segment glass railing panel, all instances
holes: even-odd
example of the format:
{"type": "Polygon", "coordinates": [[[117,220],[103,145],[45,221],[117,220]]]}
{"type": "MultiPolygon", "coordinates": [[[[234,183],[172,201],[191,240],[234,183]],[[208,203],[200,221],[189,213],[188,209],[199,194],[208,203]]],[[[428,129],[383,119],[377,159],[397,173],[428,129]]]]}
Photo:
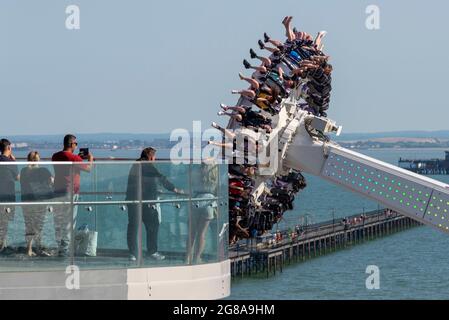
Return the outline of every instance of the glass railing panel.
{"type": "Polygon", "coordinates": [[[76,223],[75,233],[75,262],[83,269],[94,269],[117,268],[136,267],[135,261],[129,259],[128,242],[127,238],[129,219],[129,205],[127,196],[128,182],[132,166],[137,162],[134,161],[118,161],[114,162],[95,162],[91,167],[90,171],[81,172],[81,184],[76,223]]]}
{"type": "Polygon", "coordinates": [[[142,263],[142,267],[156,267],[185,265],[186,247],[188,232],[188,219],[189,203],[185,201],[177,202],[168,202],[146,205],[143,206],[153,206],[152,210],[156,210],[157,214],[147,213],[144,207],[143,213],[144,215],[144,222],[142,226],[142,246],[143,250],[142,263]],[[154,243],[157,243],[157,250],[154,246],[154,243]],[[153,252],[157,252],[156,256],[153,252]]]}
{"type": "MultiPolygon", "coordinates": [[[[137,267],[136,261],[129,260],[129,253],[127,244],[128,212],[126,206],[115,204],[100,204],[95,206],[93,211],[88,214],[95,213],[96,224],[85,225],[75,230],[74,255],[74,264],[81,269],[112,269],[133,268],[137,267]]],[[[77,210],[80,212],[86,209],[81,207],[77,210]]],[[[92,214],[91,219],[95,219],[92,214]]]]}
{"type": "MultiPolygon", "coordinates": [[[[117,224],[121,226],[123,222],[128,220],[127,201],[129,197],[127,197],[128,181],[130,174],[131,167],[135,162],[118,162],[102,162],[94,163],[90,172],[84,172],[81,176],[81,184],[79,200],[80,204],[76,221],[77,229],[82,228],[86,228],[99,231],[98,246],[108,245],[111,239],[107,236],[113,229],[116,236],[119,229],[123,232],[122,239],[126,239],[126,228],[117,228],[117,224]],[[115,210],[108,212],[112,208],[115,210]],[[120,211],[115,209],[120,207],[120,211]]],[[[122,244],[126,247],[126,240],[122,244]]]]}
{"type": "Polygon", "coordinates": [[[0,247],[0,271],[52,270],[57,269],[63,269],[72,262],[70,258],[71,229],[73,225],[72,198],[73,191],[72,170],[71,164],[55,163],[19,163],[0,164],[0,247]]]}
{"type": "Polygon", "coordinates": [[[219,261],[223,261],[228,259],[229,231],[229,202],[228,197],[229,193],[228,186],[228,167],[225,163],[219,166],[219,172],[218,195],[219,199],[218,204],[217,232],[218,244],[218,257],[219,261]]]}
{"type": "Polygon", "coordinates": [[[0,189],[0,210],[4,230],[5,248],[0,254],[0,271],[41,270],[60,270],[74,263],[84,269],[171,266],[201,263],[209,263],[225,259],[227,255],[227,171],[225,165],[211,166],[212,178],[208,176],[203,166],[194,164],[175,165],[169,162],[143,163],[115,161],[94,163],[91,168],[81,167],[87,164],[55,163],[20,163],[0,165],[0,176],[4,185],[0,189]],[[147,238],[147,228],[150,224],[157,235],[149,248],[147,238]],[[20,180],[9,182],[9,192],[5,186],[5,172],[14,178],[15,173],[20,173],[20,180]],[[196,251],[201,253],[195,256],[195,241],[200,233],[204,236],[202,241],[203,247],[196,251]],[[166,257],[163,261],[147,256],[156,250],[166,257]],[[95,250],[88,251],[79,244],[87,239],[95,250]],[[135,249],[130,250],[129,239],[136,235],[135,249]],[[133,168],[137,167],[137,180],[132,178],[133,168]],[[140,181],[140,188],[133,189],[132,184],[140,181]],[[137,261],[130,260],[131,250],[137,261]],[[135,224],[129,229],[130,221],[135,224]],[[31,251],[28,246],[32,240],[31,251]]]}
{"type": "Polygon", "coordinates": [[[141,232],[142,262],[143,266],[158,266],[179,265],[184,264],[186,243],[188,228],[190,189],[189,165],[184,164],[176,165],[169,162],[161,162],[155,163],[141,162],[142,184],[142,219],[143,223],[141,232]]]}
{"type": "MultiPolygon", "coordinates": [[[[76,202],[93,202],[97,201],[97,190],[96,186],[97,180],[97,165],[85,162],[81,163],[73,163],[73,170],[75,175],[79,174],[79,191],[75,191],[76,195],[76,202]]],[[[96,223],[95,216],[96,218],[96,206],[91,204],[87,204],[85,205],[78,205],[76,208],[76,217],[74,230],[84,226],[91,228],[94,228],[96,223]]]]}
{"type": "Polygon", "coordinates": [[[219,200],[218,196],[219,188],[219,165],[211,163],[205,163],[201,164],[191,164],[192,195],[190,221],[189,246],[187,252],[188,264],[196,264],[217,262],[218,242],[217,232],[218,226],[218,214],[219,200]]]}

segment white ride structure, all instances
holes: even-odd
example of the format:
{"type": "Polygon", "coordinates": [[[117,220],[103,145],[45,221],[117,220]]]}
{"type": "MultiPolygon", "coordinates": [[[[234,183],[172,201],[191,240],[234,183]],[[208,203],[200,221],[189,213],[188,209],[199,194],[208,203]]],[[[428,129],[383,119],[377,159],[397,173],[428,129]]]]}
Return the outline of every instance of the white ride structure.
{"type": "MultiPolygon", "coordinates": [[[[264,137],[270,152],[270,163],[256,179],[257,183],[255,190],[252,195],[256,203],[261,194],[268,189],[269,181],[278,176],[284,175],[292,169],[317,176],[364,196],[404,215],[445,232],[449,232],[449,185],[347,149],[330,140],[325,134],[330,133],[340,134],[342,127],[337,127],[333,121],[329,119],[315,116],[297,107],[302,95],[301,86],[296,90],[292,91],[289,97],[282,101],[279,113],[273,117],[273,131],[264,137]]],[[[235,128],[239,125],[234,121],[230,121],[228,128],[235,128]]],[[[245,99],[240,99],[239,103],[245,104],[245,99]]]]}

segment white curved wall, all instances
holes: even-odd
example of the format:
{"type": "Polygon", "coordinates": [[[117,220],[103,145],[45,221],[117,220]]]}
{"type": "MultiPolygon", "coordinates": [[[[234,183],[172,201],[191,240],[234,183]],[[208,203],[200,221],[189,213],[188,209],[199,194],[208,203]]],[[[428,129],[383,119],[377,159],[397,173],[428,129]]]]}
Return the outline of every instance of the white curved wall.
{"type": "Polygon", "coordinates": [[[132,299],[147,300],[179,299],[184,300],[209,299],[220,299],[230,295],[230,260],[224,262],[192,266],[169,267],[159,268],[145,268],[110,270],[88,270],[80,272],[79,281],[79,289],[68,289],[65,282],[73,283],[73,275],[67,274],[63,271],[23,272],[8,272],[0,273],[0,300],[37,299],[47,299],[64,300],[68,299],[97,300],[109,299],[120,300],[132,299]]]}

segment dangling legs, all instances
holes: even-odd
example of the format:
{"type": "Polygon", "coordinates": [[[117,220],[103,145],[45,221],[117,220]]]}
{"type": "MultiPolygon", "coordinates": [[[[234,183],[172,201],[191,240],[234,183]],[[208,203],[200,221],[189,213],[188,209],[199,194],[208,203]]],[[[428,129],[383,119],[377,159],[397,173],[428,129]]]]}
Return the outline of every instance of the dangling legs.
{"type": "Polygon", "coordinates": [[[246,81],[250,84],[252,89],[257,90],[259,89],[260,85],[258,81],[252,78],[244,77],[240,72],[239,75],[240,79],[246,81]]]}
{"type": "Polygon", "coordinates": [[[261,56],[257,55],[253,49],[250,49],[250,57],[253,59],[257,59],[261,60],[262,64],[262,66],[266,66],[267,67],[271,66],[272,62],[271,59],[261,56]]]}
{"type": "Polygon", "coordinates": [[[322,39],[326,36],[327,32],[325,31],[319,31],[314,41],[315,44],[318,49],[320,47],[322,43],[322,39]]]}
{"type": "Polygon", "coordinates": [[[259,40],[258,43],[261,50],[265,49],[266,50],[272,53],[276,53],[280,51],[280,49],[278,48],[267,47],[262,41],[263,40],[259,40]]]}
{"type": "Polygon", "coordinates": [[[234,94],[239,94],[246,97],[250,99],[254,99],[256,97],[256,93],[252,90],[232,90],[231,93],[234,94]]]}
{"type": "Polygon", "coordinates": [[[245,113],[246,111],[246,109],[244,107],[240,106],[228,106],[224,104],[221,104],[220,106],[223,110],[228,111],[226,110],[231,110],[236,111],[240,113],[245,113]]]}
{"type": "Polygon", "coordinates": [[[267,34],[268,33],[264,33],[264,42],[266,43],[270,43],[274,45],[276,47],[284,46],[282,45],[284,44],[280,41],[271,39],[267,34]]]}
{"type": "Polygon", "coordinates": [[[284,81],[284,73],[283,69],[279,66],[277,72],[278,70],[279,77],[281,81],[284,81]]]}
{"type": "Polygon", "coordinates": [[[232,140],[235,139],[236,136],[235,133],[234,133],[229,130],[218,125],[217,123],[213,122],[212,123],[212,127],[216,128],[216,129],[221,131],[225,136],[232,140]]]}
{"type": "Polygon", "coordinates": [[[293,18],[294,17],[288,16],[286,16],[282,22],[285,28],[285,34],[287,38],[289,41],[293,41],[296,39],[292,29],[291,28],[291,22],[293,18]]]}
{"type": "Polygon", "coordinates": [[[233,149],[233,143],[223,143],[215,141],[210,140],[209,142],[208,140],[208,144],[220,147],[221,148],[233,149]]]}
{"type": "Polygon", "coordinates": [[[252,69],[257,71],[261,73],[265,73],[267,72],[267,68],[266,67],[262,65],[263,66],[253,66],[245,59],[243,62],[245,68],[248,69],[252,69]]]}
{"type": "Polygon", "coordinates": [[[272,104],[270,102],[270,101],[265,98],[257,98],[257,102],[264,103],[268,105],[272,104]]]}

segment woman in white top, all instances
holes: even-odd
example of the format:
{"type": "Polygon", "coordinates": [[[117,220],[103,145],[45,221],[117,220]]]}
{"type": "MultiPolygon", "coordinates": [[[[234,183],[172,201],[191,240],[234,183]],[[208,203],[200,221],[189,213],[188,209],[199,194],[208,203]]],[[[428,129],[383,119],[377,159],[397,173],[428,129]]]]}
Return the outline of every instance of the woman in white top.
{"type": "Polygon", "coordinates": [[[192,186],[192,198],[209,198],[212,200],[201,200],[192,202],[192,210],[190,224],[190,235],[187,240],[187,251],[186,264],[197,264],[201,263],[201,256],[204,250],[206,242],[206,236],[210,222],[217,217],[217,202],[215,199],[217,194],[218,180],[218,166],[215,164],[208,164],[204,163],[199,166],[200,167],[194,166],[192,172],[192,179],[195,183],[192,186]]]}

